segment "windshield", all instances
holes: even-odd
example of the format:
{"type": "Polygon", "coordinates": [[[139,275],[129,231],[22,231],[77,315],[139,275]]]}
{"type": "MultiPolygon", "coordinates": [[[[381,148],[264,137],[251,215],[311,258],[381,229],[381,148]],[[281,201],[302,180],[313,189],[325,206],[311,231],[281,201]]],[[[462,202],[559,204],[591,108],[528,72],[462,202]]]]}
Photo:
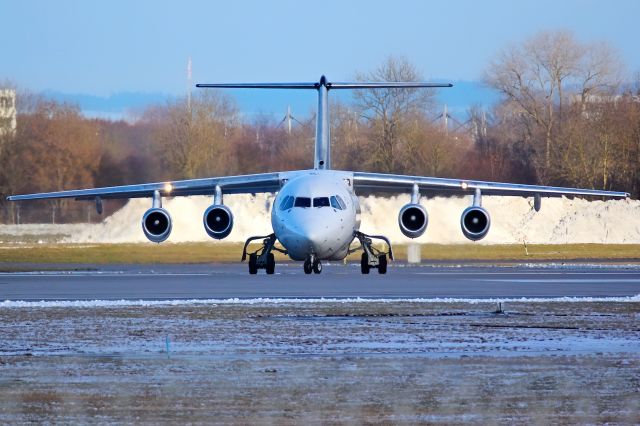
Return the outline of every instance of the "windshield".
{"type": "Polygon", "coordinates": [[[330,206],[329,199],[328,197],[317,197],[313,199],[313,206],[316,207],[328,207],[330,206]]]}
{"type": "Polygon", "coordinates": [[[298,197],[295,199],[295,203],[294,206],[297,207],[311,207],[311,199],[307,197],[298,197]]]}

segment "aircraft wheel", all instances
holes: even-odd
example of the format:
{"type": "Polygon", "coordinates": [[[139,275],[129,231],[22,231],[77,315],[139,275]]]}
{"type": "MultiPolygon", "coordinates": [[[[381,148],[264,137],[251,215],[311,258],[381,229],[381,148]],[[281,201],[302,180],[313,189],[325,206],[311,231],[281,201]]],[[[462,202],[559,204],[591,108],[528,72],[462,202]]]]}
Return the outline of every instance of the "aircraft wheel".
{"type": "Polygon", "coordinates": [[[387,270],[387,256],[383,254],[378,257],[379,262],[378,269],[379,274],[386,274],[387,270]]]}
{"type": "Polygon", "coordinates": [[[313,265],[313,272],[316,274],[320,274],[322,271],[322,263],[319,261],[315,261],[313,265]]]}
{"type": "Polygon", "coordinates": [[[306,259],[303,265],[304,273],[307,274],[311,274],[313,269],[313,266],[309,259],[306,259]]]}
{"type": "Polygon", "coordinates": [[[362,254],[361,261],[361,270],[362,274],[369,274],[370,268],[368,256],[366,252],[362,254]]]}
{"type": "Polygon", "coordinates": [[[249,255],[249,260],[248,264],[249,268],[249,273],[252,274],[257,274],[258,269],[257,266],[257,255],[254,253],[249,255]]]}
{"type": "Polygon", "coordinates": [[[274,274],[275,270],[275,258],[273,253],[269,253],[267,258],[266,273],[269,274],[274,274]]]}

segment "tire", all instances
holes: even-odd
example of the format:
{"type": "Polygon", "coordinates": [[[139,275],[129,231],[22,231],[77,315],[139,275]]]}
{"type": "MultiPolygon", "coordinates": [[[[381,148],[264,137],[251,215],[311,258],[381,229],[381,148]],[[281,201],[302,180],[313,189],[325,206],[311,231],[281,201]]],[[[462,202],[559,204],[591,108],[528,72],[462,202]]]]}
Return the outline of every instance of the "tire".
{"type": "Polygon", "coordinates": [[[249,268],[249,273],[253,275],[257,274],[258,269],[257,266],[257,255],[254,253],[249,255],[249,260],[248,264],[249,268]]]}
{"type": "Polygon", "coordinates": [[[322,264],[320,261],[316,261],[313,265],[313,272],[316,274],[320,274],[322,271],[322,264]]]}
{"type": "Polygon", "coordinates": [[[366,253],[363,253],[361,257],[361,273],[364,274],[369,274],[370,268],[368,256],[366,253]]]}
{"type": "Polygon", "coordinates": [[[275,270],[275,260],[274,255],[273,253],[269,253],[267,258],[266,273],[269,274],[274,274],[275,270]]]}
{"type": "Polygon", "coordinates": [[[305,274],[311,274],[313,269],[313,267],[310,261],[306,259],[303,265],[303,269],[305,274]]]}
{"type": "Polygon", "coordinates": [[[378,268],[378,273],[381,274],[386,274],[387,270],[387,256],[385,255],[380,255],[378,258],[379,263],[378,268]]]}

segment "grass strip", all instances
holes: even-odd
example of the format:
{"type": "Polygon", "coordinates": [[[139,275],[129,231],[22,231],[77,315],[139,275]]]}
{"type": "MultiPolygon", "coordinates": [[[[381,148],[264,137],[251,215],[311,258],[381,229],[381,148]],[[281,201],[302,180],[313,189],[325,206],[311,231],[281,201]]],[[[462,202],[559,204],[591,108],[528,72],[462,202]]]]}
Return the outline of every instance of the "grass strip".
{"type": "MultiPolygon", "coordinates": [[[[175,264],[225,262],[240,262],[243,244],[239,243],[177,243],[163,244],[144,243],[140,244],[46,244],[24,245],[0,245],[0,264],[22,263],[91,264],[175,264]]],[[[534,261],[619,260],[640,261],[640,244],[577,244],[555,245],[502,245],[461,244],[456,245],[424,244],[420,246],[422,261],[445,261],[460,260],[483,261],[534,261]]],[[[404,261],[407,255],[407,245],[394,245],[395,260],[404,261]]],[[[360,251],[347,257],[349,261],[357,261],[360,256],[360,251]]],[[[277,261],[289,260],[286,256],[276,253],[277,261]]],[[[256,244],[249,247],[255,250],[260,246],[256,244]]]]}

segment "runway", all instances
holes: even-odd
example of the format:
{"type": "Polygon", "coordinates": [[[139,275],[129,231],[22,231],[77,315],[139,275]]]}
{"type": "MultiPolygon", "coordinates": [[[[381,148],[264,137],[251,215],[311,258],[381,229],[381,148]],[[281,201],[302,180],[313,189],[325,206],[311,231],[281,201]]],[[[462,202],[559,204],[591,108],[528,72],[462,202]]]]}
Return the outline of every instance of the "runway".
{"type": "Polygon", "coordinates": [[[326,264],[321,275],[305,275],[298,264],[279,264],[275,275],[267,277],[262,270],[257,276],[248,275],[245,264],[197,265],[89,266],[96,270],[16,273],[0,273],[0,301],[67,300],[145,300],[259,298],[466,298],[474,299],[511,298],[606,297],[624,297],[640,295],[640,266],[570,265],[498,266],[392,266],[387,275],[378,275],[375,270],[369,275],[361,275],[358,265],[326,264]]]}
{"type": "Polygon", "coordinates": [[[540,415],[554,423],[640,423],[637,379],[640,375],[640,295],[640,267],[631,265],[605,266],[601,265],[421,266],[393,265],[386,275],[361,275],[358,265],[326,264],[321,275],[305,276],[299,264],[279,264],[275,275],[249,275],[244,264],[109,266],[55,265],[68,271],[0,274],[0,424],[47,423],[52,417],[63,423],[90,423],[98,417],[104,424],[147,423],[234,424],[330,423],[349,420],[353,413],[370,423],[540,423],[540,415]]]}

